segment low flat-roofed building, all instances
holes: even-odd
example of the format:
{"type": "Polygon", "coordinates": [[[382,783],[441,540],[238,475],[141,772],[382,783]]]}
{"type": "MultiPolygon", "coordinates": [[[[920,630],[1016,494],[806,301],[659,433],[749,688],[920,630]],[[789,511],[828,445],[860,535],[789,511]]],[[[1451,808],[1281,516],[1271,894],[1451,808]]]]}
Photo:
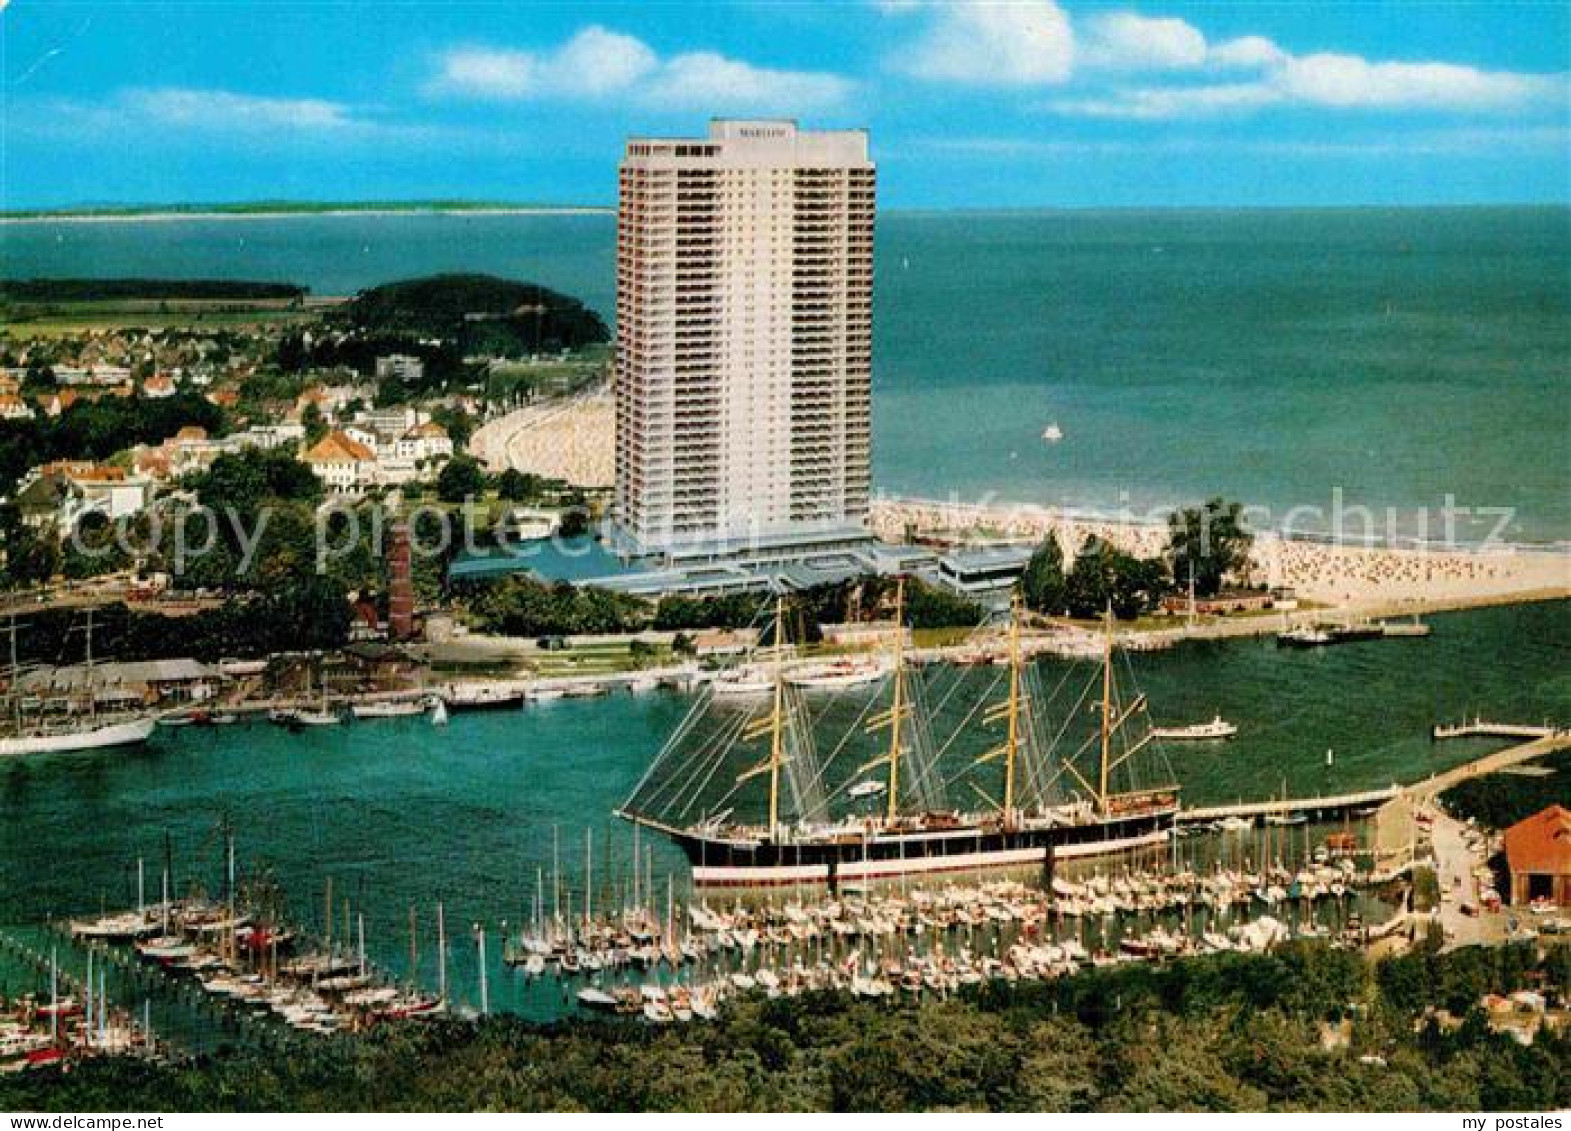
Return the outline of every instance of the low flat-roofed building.
{"type": "Polygon", "coordinates": [[[1034,552],[1034,547],[1029,545],[1004,545],[984,547],[955,549],[940,557],[938,565],[938,574],[942,581],[951,588],[968,595],[986,595],[1007,591],[1015,585],[1034,552]]]}
{"type": "Polygon", "coordinates": [[[143,661],[107,661],[93,665],[77,664],[25,673],[18,678],[18,688],[24,694],[43,699],[76,697],[85,699],[90,686],[97,702],[136,701],[149,704],[161,701],[204,701],[216,694],[224,679],[219,669],[190,658],[143,661]]]}
{"type": "MultiPolygon", "coordinates": [[[[819,628],[823,643],[835,647],[871,649],[892,648],[896,641],[896,629],[892,621],[868,621],[870,622],[820,624],[819,628]]],[[[909,626],[904,626],[900,633],[904,644],[909,647],[912,641],[912,633],[909,626]]]]}
{"type": "Polygon", "coordinates": [[[754,628],[740,628],[729,630],[701,630],[692,635],[692,647],[695,657],[702,659],[745,654],[757,648],[760,632],[754,628]]]}

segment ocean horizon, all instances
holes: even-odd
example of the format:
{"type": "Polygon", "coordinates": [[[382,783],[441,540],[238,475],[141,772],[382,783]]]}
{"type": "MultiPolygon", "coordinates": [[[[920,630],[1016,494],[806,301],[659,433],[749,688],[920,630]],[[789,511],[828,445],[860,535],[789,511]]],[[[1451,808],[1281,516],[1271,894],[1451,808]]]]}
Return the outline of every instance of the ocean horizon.
{"type": "MultiPolygon", "coordinates": [[[[1333,507],[1368,508],[1387,534],[1435,538],[1448,497],[1465,515],[1458,538],[1550,543],[1571,539],[1571,502],[1564,491],[1564,436],[1571,432],[1571,272],[1571,208],[1546,204],[1517,206],[884,210],[879,217],[875,287],[874,488],[887,495],[1006,501],[1134,516],[1220,494],[1267,509],[1275,525],[1322,530],[1333,507]]],[[[480,271],[538,282],[581,298],[610,321],[614,313],[614,217],[605,212],[394,211],[161,218],[37,219],[0,228],[0,258],[9,277],[126,276],[236,278],[296,282],[326,296],[435,271],[480,271]]]]}

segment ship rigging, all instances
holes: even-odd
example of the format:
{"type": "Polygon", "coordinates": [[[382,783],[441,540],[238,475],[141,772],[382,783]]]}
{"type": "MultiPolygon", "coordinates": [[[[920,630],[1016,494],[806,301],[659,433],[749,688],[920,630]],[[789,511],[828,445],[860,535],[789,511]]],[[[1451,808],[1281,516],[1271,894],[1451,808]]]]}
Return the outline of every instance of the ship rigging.
{"type": "Polygon", "coordinates": [[[767,708],[703,691],[617,815],[670,836],[690,859],[696,885],[828,884],[930,872],[1036,867],[1050,872],[1057,860],[1103,855],[1161,844],[1172,834],[1179,789],[1150,727],[1143,694],[1124,704],[1118,692],[1110,613],[1103,634],[1103,662],[1072,704],[1062,705],[1074,667],[1049,692],[1041,668],[1025,659],[1021,643],[1023,611],[1017,597],[1010,611],[1006,670],[991,682],[945,664],[919,669],[908,662],[903,583],[897,583],[888,671],[871,698],[845,692],[816,707],[787,676],[786,605],[777,599],[769,635],[767,708]],[[963,786],[964,804],[950,802],[950,789],[963,786]],[[1095,704],[1094,726],[1083,724],[1095,704]],[[820,736],[834,745],[821,752],[820,736]]]}

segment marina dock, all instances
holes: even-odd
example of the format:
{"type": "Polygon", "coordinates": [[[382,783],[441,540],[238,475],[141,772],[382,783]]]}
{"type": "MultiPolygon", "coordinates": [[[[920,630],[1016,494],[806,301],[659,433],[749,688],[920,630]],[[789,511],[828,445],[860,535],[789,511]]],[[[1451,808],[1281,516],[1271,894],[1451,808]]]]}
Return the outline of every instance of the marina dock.
{"type": "Polygon", "coordinates": [[[1302,816],[1318,819],[1337,817],[1365,808],[1382,805],[1400,794],[1403,788],[1393,785],[1379,789],[1341,795],[1291,799],[1283,799],[1184,809],[1179,812],[1177,819],[1180,824],[1198,824],[1233,818],[1256,819],[1268,817],[1289,817],[1302,816]]]}

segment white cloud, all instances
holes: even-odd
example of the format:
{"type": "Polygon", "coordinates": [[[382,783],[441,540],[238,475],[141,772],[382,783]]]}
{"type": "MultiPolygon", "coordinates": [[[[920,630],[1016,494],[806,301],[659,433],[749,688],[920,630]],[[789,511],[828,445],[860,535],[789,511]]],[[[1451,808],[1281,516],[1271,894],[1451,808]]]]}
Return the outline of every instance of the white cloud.
{"type": "MultiPolygon", "coordinates": [[[[1052,0],[1005,0],[1001,2],[955,2],[934,7],[931,22],[918,38],[898,49],[891,61],[894,69],[927,80],[993,86],[1022,86],[1061,83],[1070,77],[1074,61],[1074,36],[1067,14],[1052,0]]],[[[897,11],[908,11],[915,5],[898,5],[897,11]]]]}
{"type": "Polygon", "coordinates": [[[1565,76],[1483,71],[1463,64],[1374,62],[1356,56],[1332,54],[1294,56],[1279,52],[1274,59],[1266,49],[1268,41],[1246,44],[1235,39],[1219,64],[1213,51],[1212,62],[1224,66],[1260,68],[1259,76],[1242,82],[1131,87],[1123,86],[1056,100],[1046,107],[1054,112],[1074,116],[1152,120],[1218,116],[1271,107],[1306,107],[1334,110],[1373,109],[1462,113],[1503,113],[1553,105],[1564,98],[1565,76]]]}
{"type": "Polygon", "coordinates": [[[1237,38],[1213,45],[1208,49],[1207,58],[1211,65],[1222,68],[1253,69],[1272,67],[1281,64],[1287,57],[1285,52],[1268,38],[1252,35],[1237,38]]]}
{"type": "Polygon", "coordinates": [[[290,130],[312,132],[341,132],[354,130],[366,125],[355,117],[351,108],[341,103],[309,98],[294,99],[248,95],[219,90],[201,90],[185,88],[137,88],[122,92],[118,99],[123,110],[133,116],[162,125],[194,130],[251,131],[290,130]]]}
{"type": "Polygon", "coordinates": [[[544,52],[503,50],[483,47],[456,48],[445,55],[433,88],[441,92],[484,98],[513,99],[546,96],[565,98],[598,97],[623,91],[655,71],[660,63],[654,52],[638,39],[591,25],[554,50],[544,52]]]}
{"type": "Polygon", "coordinates": [[[1427,107],[1466,110],[1510,109],[1564,92],[1564,85],[1552,76],[1482,71],[1468,66],[1440,63],[1371,62],[1352,55],[1318,54],[1288,59],[1275,79],[1275,85],[1287,99],[1328,107],[1427,107]]]}
{"type": "Polygon", "coordinates": [[[1197,68],[1206,64],[1208,51],[1205,37],[1198,29],[1178,18],[1151,18],[1131,12],[1111,12],[1091,16],[1084,24],[1084,46],[1081,56],[1087,64],[1111,69],[1132,70],[1180,70],[1197,68]]]}
{"type": "Polygon", "coordinates": [[[984,86],[1064,85],[1070,91],[1047,105],[1054,113],[1092,117],[1155,120],[1235,114],[1276,106],[1316,107],[1330,110],[1373,109],[1495,114],[1564,103],[1567,76],[1491,71],[1454,63],[1377,61],[1340,53],[1291,54],[1266,36],[1247,35],[1213,43],[1188,21],[1125,10],[1094,12],[1071,21],[1054,0],[929,0],[873,0],[880,9],[898,16],[920,11],[925,26],[891,58],[895,69],[921,79],[984,86]],[[1135,73],[1149,76],[1138,86],[1129,77],[1135,73]]]}
{"type": "Polygon", "coordinates": [[[441,57],[438,73],[427,86],[429,93],[501,100],[546,99],[600,101],[624,99],[661,107],[706,109],[721,112],[747,109],[796,110],[814,109],[843,102],[853,88],[851,81],[834,74],[762,68],[712,52],[688,52],[663,59],[638,38],[590,25],[556,48],[541,51],[467,47],[453,49],[441,57]]]}
{"type": "Polygon", "coordinates": [[[1261,83],[1236,83],[1198,86],[1126,88],[1082,98],[1062,99],[1049,104],[1049,109],[1062,115],[1137,120],[1159,120],[1216,115],[1256,108],[1281,101],[1278,92],[1261,83]]]}
{"type": "Polygon", "coordinates": [[[823,73],[788,71],[762,68],[713,53],[699,52],[674,56],[659,69],[647,88],[647,98],[654,104],[676,108],[813,108],[838,104],[851,94],[852,84],[839,76],[823,73]]]}

